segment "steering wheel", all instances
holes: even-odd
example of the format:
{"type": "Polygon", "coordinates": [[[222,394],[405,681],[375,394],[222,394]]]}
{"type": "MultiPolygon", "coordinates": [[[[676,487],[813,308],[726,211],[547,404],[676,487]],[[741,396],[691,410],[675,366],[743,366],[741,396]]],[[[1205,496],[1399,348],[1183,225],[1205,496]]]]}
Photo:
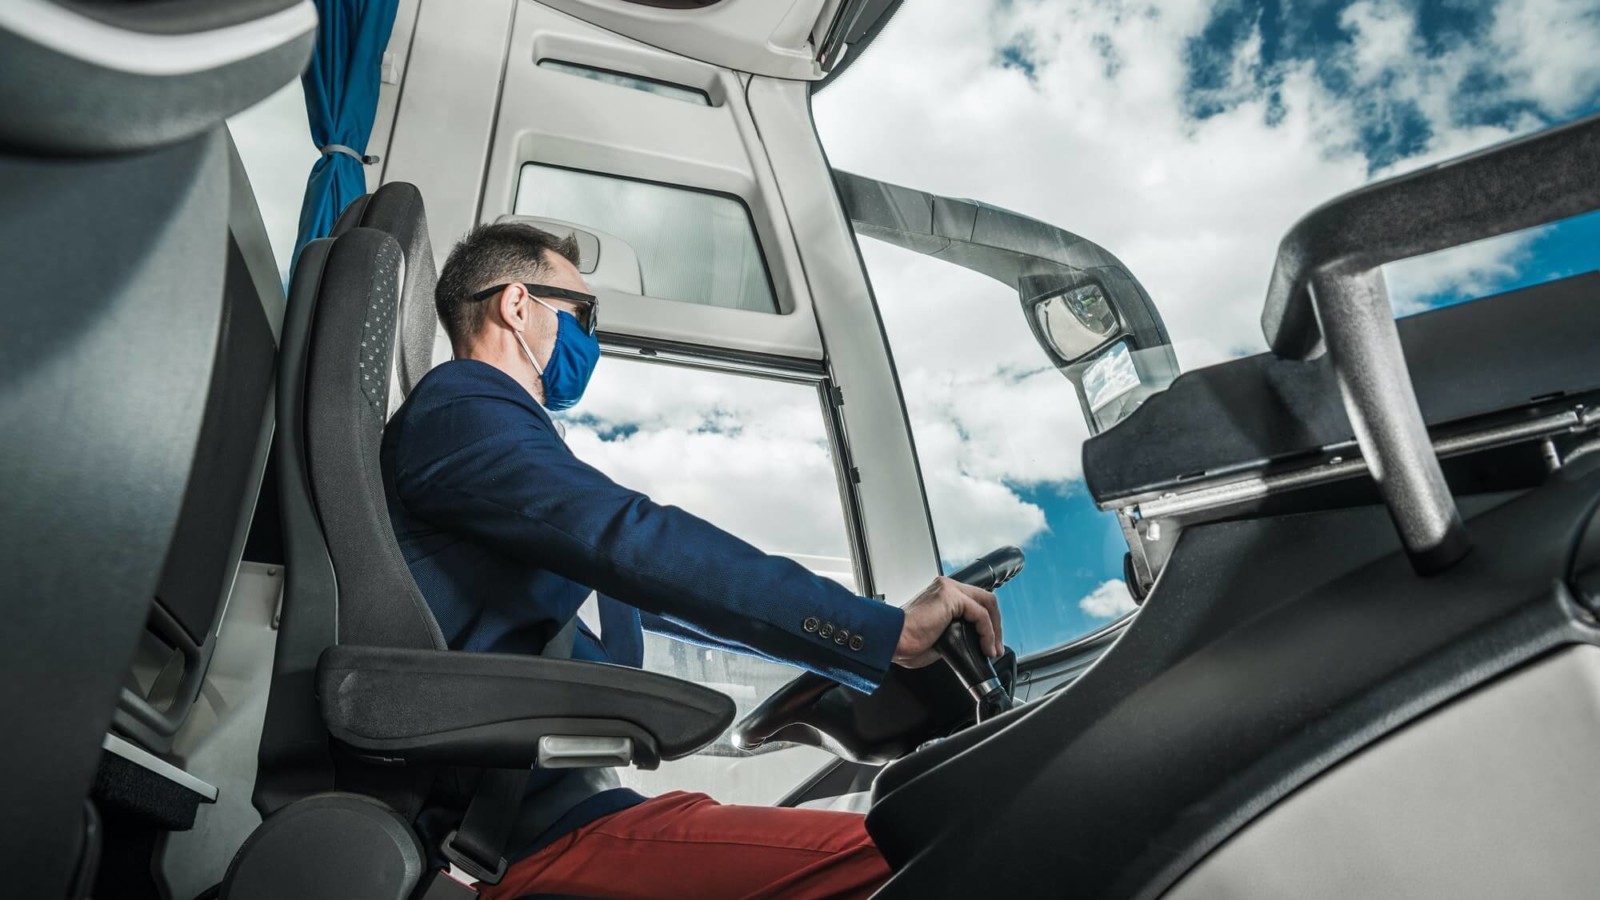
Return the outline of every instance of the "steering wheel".
{"type": "MultiPolygon", "coordinates": [[[[862,695],[818,674],[805,672],[772,694],[733,727],[731,738],[733,745],[749,752],[769,742],[789,741],[822,747],[846,758],[869,763],[887,762],[911,751],[927,737],[939,736],[940,730],[952,724],[948,712],[962,707],[962,687],[976,705],[974,714],[978,722],[1011,708],[1012,700],[992,662],[982,653],[976,630],[959,618],[940,637],[935,648],[949,668],[935,665],[913,670],[892,666],[884,684],[871,695],[862,695]]],[[[954,579],[992,592],[1023,570],[1024,554],[1019,548],[1006,546],[989,553],[950,575],[954,579]]]]}

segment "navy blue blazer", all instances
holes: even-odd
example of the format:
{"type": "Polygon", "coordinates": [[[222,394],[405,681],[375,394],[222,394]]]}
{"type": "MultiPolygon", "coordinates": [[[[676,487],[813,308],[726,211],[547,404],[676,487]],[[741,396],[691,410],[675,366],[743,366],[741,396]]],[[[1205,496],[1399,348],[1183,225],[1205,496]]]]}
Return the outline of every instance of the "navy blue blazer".
{"type": "Polygon", "coordinates": [[[680,508],[663,505],[620,485],[572,454],[544,409],[514,379],[482,361],[454,360],[438,366],[423,378],[387,425],[381,457],[391,523],[411,572],[452,649],[535,654],[577,611],[592,589],[602,596],[600,637],[584,626],[575,641],[573,657],[636,666],[642,662],[642,626],[687,640],[792,663],[866,692],[876,688],[886,673],[904,621],[900,609],[858,595],[786,558],[769,555],[680,508]]]}

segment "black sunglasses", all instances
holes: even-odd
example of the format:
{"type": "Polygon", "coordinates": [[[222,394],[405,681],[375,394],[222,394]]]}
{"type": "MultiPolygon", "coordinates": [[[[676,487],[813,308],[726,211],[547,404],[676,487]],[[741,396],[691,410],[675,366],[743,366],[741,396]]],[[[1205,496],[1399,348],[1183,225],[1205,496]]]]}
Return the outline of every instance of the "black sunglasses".
{"type": "MultiPolygon", "coordinates": [[[[598,326],[598,299],[595,295],[546,285],[522,283],[523,287],[535,298],[555,298],[577,304],[578,308],[575,316],[579,325],[588,336],[594,336],[598,326]]],[[[470,300],[479,301],[497,295],[513,283],[504,283],[483,290],[471,295],[470,300]]]]}

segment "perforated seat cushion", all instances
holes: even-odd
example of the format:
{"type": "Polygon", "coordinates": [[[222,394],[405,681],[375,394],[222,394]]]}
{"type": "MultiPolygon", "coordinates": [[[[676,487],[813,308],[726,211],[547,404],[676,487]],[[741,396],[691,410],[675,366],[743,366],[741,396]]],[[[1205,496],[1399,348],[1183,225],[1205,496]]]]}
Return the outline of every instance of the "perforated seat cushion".
{"type": "Polygon", "coordinates": [[[416,186],[406,182],[394,182],[384,185],[372,194],[352,202],[336,223],[333,233],[337,236],[357,227],[373,228],[396,237],[406,261],[401,289],[399,383],[403,393],[408,394],[433,365],[433,351],[438,322],[434,299],[437,282],[436,267],[422,197],[416,186]]]}

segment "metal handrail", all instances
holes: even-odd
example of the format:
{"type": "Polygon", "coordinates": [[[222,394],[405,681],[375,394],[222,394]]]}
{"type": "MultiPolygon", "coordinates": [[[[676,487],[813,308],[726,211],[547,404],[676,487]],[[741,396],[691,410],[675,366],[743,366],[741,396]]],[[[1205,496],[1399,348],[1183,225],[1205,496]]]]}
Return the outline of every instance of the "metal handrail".
{"type": "Polygon", "coordinates": [[[1600,116],[1594,116],[1361,188],[1322,206],[1299,221],[1282,240],[1261,322],[1270,347],[1280,357],[1306,359],[1327,351],[1359,444],[1416,570],[1425,575],[1447,568],[1470,551],[1470,541],[1431,444],[1413,388],[1380,268],[1383,264],[1543,224],[1600,209],[1600,116]]]}

